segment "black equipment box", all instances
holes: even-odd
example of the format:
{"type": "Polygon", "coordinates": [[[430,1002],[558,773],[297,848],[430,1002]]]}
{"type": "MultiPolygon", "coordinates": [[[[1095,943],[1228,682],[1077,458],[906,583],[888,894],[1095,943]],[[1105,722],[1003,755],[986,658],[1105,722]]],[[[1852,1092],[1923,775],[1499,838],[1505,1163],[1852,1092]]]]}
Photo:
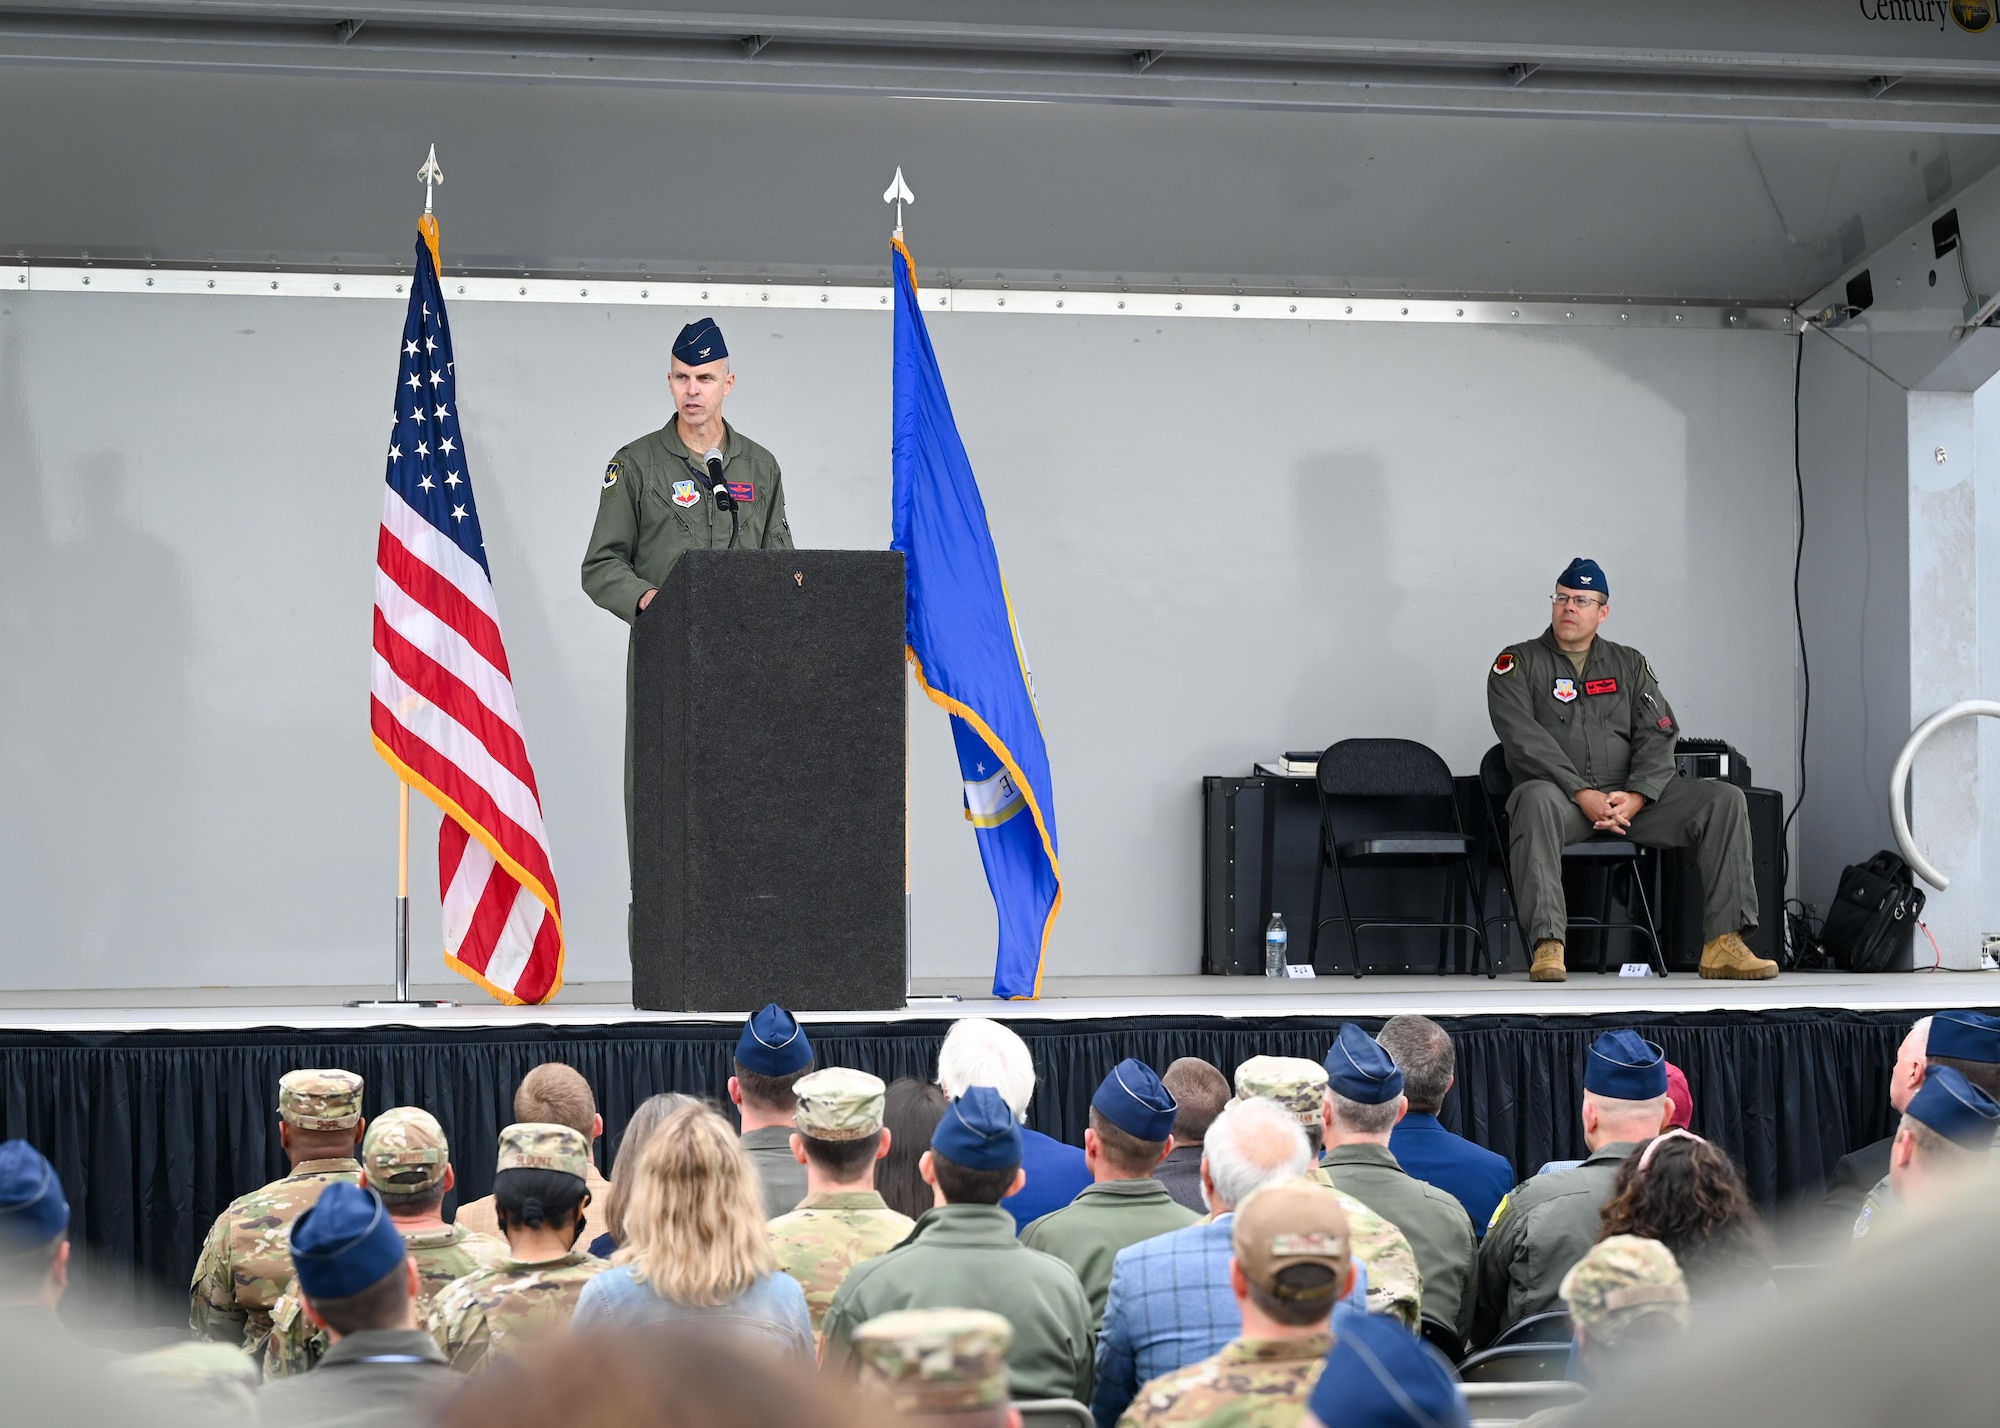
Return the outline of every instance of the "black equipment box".
{"type": "Polygon", "coordinates": [[[1709,778],[1733,783],[1747,790],[1754,784],[1751,769],[1742,754],[1724,740],[1703,738],[1682,738],[1676,743],[1675,760],[1677,776],[1685,778],[1709,778]]]}

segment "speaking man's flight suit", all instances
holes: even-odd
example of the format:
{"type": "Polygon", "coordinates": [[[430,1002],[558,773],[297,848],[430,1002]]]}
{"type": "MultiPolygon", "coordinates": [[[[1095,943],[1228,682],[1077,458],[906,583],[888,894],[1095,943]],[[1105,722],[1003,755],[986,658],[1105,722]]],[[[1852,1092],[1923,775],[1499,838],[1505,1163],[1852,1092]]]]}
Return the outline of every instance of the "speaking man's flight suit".
{"type": "MultiPolygon", "coordinates": [[[[681,442],[677,420],[621,448],[606,468],[590,544],[582,564],[582,587],[591,600],[636,628],[628,643],[624,787],[629,856],[631,852],[635,678],[633,652],[641,595],[662,586],[682,553],[690,549],[725,549],[730,542],[731,513],[717,509],[700,455],[681,442]]],[[[774,456],[725,422],[724,471],[738,506],[738,549],[793,549],[784,505],[781,471],[774,456]]],[[[645,615],[659,610],[658,596],[645,615]]]]}
{"type": "Polygon", "coordinates": [[[1677,778],[1673,756],[1679,728],[1647,660],[1636,650],[1598,637],[1581,661],[1560,649],[1550,628],[1538,639],[1508,647],[1493,663],[1488,680],[1489,714],[1515,785],[1507,807],[1511,827],[1509,856],[1522,930],[1529,948],[1545,938],[1565,942],[1567,917],[1561,875],[1562,847],[1594,837],[1596,832],[1572,798],[1580,789],[1637,793],[1647,801],[1628,829],[1631,841],[1644,847],[1693,849],[1704,891],[1703,942],[1757,926],[1757,906],[1747,805],[1741,789],[1724,781],[1677,778]]]}

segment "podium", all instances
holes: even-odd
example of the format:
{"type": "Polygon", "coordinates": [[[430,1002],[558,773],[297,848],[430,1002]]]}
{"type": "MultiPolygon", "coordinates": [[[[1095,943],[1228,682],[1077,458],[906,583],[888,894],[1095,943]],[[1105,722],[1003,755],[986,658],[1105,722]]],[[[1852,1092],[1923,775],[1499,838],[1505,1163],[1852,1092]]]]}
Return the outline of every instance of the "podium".
{"type": "Polygon", "coordinates": [[[795,1011],[880,1011],[905,1005],[907,679],[904,670],[904,562],[897,552],[739,550],[689,552],[680,558],[634,630],[634,853],[631,952],[635,1009],[746,1013],[774,1000],[795,1011]]]}

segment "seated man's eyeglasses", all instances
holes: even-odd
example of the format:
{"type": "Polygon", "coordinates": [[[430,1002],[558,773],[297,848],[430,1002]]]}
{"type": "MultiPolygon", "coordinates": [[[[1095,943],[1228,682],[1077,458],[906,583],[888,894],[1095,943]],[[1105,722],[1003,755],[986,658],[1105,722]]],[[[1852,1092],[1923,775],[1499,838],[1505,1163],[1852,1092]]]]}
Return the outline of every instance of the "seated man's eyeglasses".
{"type": "Polygon", "coordinates": [[[1589,595],[1557,593],[1551,596],[1551,604],[1557,607],[1570,606],[1580,610],[1594,607],[1603,603],[1598,597],[1589,595]]]}

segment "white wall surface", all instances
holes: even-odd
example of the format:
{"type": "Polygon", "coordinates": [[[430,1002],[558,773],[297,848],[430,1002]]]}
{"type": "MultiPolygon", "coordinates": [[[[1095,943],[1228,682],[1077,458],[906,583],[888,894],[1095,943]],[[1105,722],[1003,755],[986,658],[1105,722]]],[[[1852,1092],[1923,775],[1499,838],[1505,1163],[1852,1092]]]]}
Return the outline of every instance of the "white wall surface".
{"type": "MultiPolygon", "coordinates": [[[[1609,635],[1648,652],[1688,732],[1730,737],[1767,785],[1791,791],[1791,340],[1749,333],[1306,325],[948,314],[932,327],[1006,568],[1049,734],[1067,888],[1050,973],[1191,972],[1198,966],[1199,777],[1353,734],[1413,736],[1469,772],[1492,739],[1483,708],[1484,672],[1498,648],[1541,629],[1553,576],[1579,552],[1604,562],[1615,592],[1609,635]]],[[[384,976],[394,855],[394,785],[366,739],[368,632],[384,421],[402,312],[386,303],[20,294],[0,310],[0,985],[12,988],[364,982],[384,976]]],[[[453,314],[468,449],[530,748],[537,765],[570,935],[570,981],[623,978],[626,877],[619,789],[625,627],[583,597],[576,573],[608,455],[665,418],[664,348],[685,313],[459,304],[453,314]]],[[[880,548],[889,537],[887,316],[722,311],[740,379],[729,416],[779,455],[801,545],[880,548]]],[[[918,974],[979,974],[990,968],[994,925],[941,714],[913,702],[912,856],[918,974]]],[[[420,980],[438,968],[433,815],[415,833],[412,934],[420,980]]]]}

